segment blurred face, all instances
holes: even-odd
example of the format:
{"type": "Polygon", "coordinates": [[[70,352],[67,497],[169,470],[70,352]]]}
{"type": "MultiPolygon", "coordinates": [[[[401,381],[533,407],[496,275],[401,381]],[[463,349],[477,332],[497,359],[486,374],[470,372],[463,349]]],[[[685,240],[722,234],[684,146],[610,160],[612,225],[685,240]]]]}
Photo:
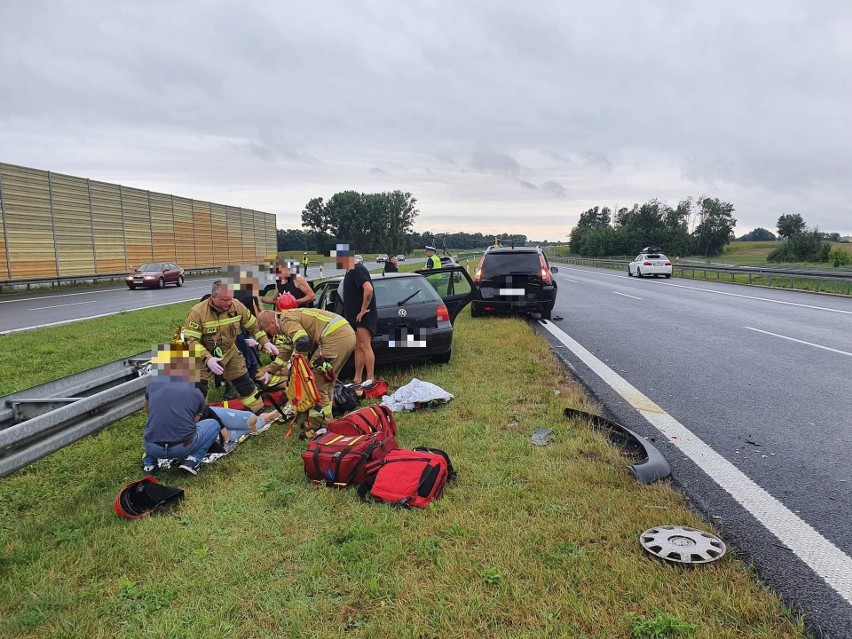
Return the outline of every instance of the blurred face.
{"type": "Polygon", "coordinates": [[[165,368],[165,373],[171,377],[175,377],[193,382],[200,381],[200,371],[198,363],[194,358],[184,357],[179,357],[170,362],[165,368]]]}
{"type": "Polygon", "coordinates": [[[226,311],[231,307],[233,299],[233,290],[227,287],[221,289],[211,296],[210,301],[213,306],[222,311],[226,311]]]}
{"type": "Polygon", "coordinates": [[[338,257],[337,262],[337,267],[346,270],[351,270],[355,265],[355,260],[354,256],[348,256],[338,257]]]}

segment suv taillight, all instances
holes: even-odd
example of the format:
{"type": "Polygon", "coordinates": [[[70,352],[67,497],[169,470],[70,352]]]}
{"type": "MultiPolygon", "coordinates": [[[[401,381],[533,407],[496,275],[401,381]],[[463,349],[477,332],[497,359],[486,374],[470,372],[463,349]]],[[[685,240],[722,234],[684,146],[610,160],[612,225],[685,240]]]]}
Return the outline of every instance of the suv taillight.
{"type": "Polygon", "coordinates": [[[475,270],[473,279],[474,283],[479,283],[482,278],[484,259],[485,255],[482,256],[475,270]]]}
{"type": "Polygon", "coordinates": [[[548,268],[543,255],[539,254],[541,269],[541,277],[544,284],[552,284],[552,276],[548,268]]]}
{"type": "Polygon", "coordinates": [[[449,322],[450,320],[448,310],[445,304],[441,304],[437,306],[436,315],[436,320],[439,322],[444,321],[449,322]]]}

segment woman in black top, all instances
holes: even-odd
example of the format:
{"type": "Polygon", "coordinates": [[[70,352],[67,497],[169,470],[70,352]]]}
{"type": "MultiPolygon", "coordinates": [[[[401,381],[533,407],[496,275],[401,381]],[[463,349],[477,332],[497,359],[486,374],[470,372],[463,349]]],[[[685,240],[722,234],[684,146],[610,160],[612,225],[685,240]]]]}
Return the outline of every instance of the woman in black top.
{"type": "Polygon", "coordinates": [[[385,261],[384,268],[384,272],[388,273],[389,272],[398,272],[398,259],[396,255],[392,255],[385,261]]]}

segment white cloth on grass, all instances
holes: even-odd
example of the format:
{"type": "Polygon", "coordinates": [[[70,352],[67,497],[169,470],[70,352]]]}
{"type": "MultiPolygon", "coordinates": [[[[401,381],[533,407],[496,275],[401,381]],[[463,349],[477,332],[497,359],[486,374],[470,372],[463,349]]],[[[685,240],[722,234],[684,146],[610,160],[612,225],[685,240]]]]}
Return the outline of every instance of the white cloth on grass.
{"type": "Polygon", "coordinates": [[[423,404],[435,401],[443,403],[449,402],[454,396],[437,385],[414,378],[407,384],[399,388],[391,395],[382,396],[382,404],[386,405],[394,412],[405,410],[414,410],[417,403],[423,404]]]}

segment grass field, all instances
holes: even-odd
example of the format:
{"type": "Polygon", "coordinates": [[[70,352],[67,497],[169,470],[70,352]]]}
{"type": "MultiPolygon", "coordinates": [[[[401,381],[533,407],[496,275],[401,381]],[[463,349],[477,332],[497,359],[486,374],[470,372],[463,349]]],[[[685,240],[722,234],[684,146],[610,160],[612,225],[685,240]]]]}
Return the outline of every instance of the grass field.
{"type": "MultiPolygon", "coordinates": [[[[388,371],[392,388],[416,377],[439,384],[457,396],[447,407],[398,416],[402,446],[429,445],[449,451],[460,477],[428,511],[409,511],[359,503],[354,493],[315,487],[304,478],[300,456],[304,446],[275,427],[192,479],[167,471],[159,480],[186,488],[186,500],[173,515],[128,522],[115,516],[111,502],[122,483],[139,476],[143,414],[135,415],[0,481],[0,636],[21,638],[124,637],[167,638],[344,637],[633,638],[668,637],[784,639],[803,636],[803,628],[731,552],[717,564],[690,569],[662,563],[643,554],[637,536],[651,526],[672,522],[712,530],[666,482],[643,487],[627,475],[623,456],[581,422],[563,420],[563,406],[589,406],[579,386],[566,375],[545,344],[523,321],[511,319],[474,320],[465,312],[458,318],[452,363],[388,371]],[[550,446],[533,447],[529,437],[536,427],[554,428],[550,446]]],[[[0,374],[6,392],[135,352],[167,338],[186,305],[156,309],[163,319],[140,313],[0,338],[0,374]]]]}

